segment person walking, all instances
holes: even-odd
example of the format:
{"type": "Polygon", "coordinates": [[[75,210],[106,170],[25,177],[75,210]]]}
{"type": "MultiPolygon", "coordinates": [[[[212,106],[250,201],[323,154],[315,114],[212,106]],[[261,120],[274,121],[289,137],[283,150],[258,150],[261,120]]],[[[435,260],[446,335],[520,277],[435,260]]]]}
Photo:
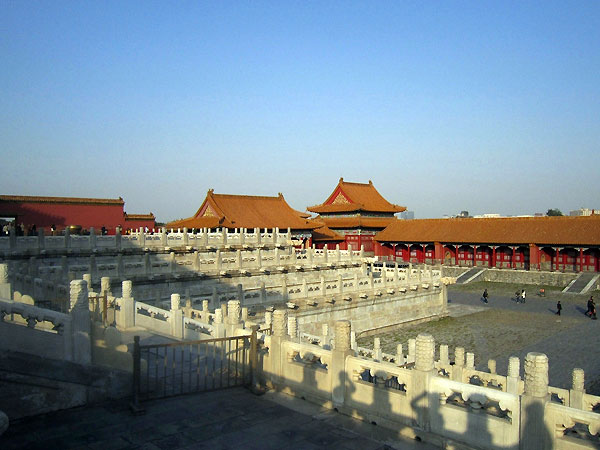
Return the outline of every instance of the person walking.
{"type": "Polygon", "coordinates": [[[525,303],[526,299],[526,294],[525,289],[522,289],[521,294],[521,302],[524,303],[525,303]]]}
{"type": "Polygon", "coordinates": [[[561,315],[562,306],[560,300],[556,303],[558,304],[556,306],[557,310],[556,315],[561,315]]]}
{"type": "Polygon", "coordinates": [[[587,302],[587,310],[585,314],[587,316],[592,317],[592,311],[594,307],[593,295],[592,297],[591,295],[587,302]]]}
{"type": "Polygon", "coordinates": [[[487,287],[484,291],[482,296],[484,303],[488,303],[488,295],[489,297],[487,289],[487,287]]]}

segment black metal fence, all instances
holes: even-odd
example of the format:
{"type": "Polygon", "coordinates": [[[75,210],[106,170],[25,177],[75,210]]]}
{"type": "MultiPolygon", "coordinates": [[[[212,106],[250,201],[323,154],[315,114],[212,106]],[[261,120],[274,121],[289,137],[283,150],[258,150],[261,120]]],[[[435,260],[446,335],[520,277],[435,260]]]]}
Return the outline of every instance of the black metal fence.
{"type": "Polygon", "coordinates": [[[140,345],[138,335],[134,339],[133,404],[137,405],[139,401],[246,385],[252,382],[252,368],[256,366],[255,360],[256,348],[256,330],[249,336],[239,336],[193,341],[148,345],[140,345]]]}

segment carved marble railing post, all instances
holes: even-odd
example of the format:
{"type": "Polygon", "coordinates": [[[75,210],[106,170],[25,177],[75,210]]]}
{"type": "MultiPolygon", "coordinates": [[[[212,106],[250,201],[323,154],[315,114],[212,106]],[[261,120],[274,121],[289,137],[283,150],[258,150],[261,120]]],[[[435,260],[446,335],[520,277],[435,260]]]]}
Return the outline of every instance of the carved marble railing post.
{"type": "Polygon", "coordinates": [[[273,316],[271,311],[266,310],[264,314],[264,316],[265,328],[272,329],[272,322],[273,316]]]}
{"type": "Polygon", "coordinates": [[[122,282],[122,293],[120,314],[119,315],[120,321],[117,321],[117,327],[125,329],[131,328],[135,326],[135,302],[132,293],[132,283],[129,279],[122,282]]]}
{"type": "Polygon", "coordinates": [[[293,340],[296,340],[297,338],[298,333],[297,328],[297,318],[293,316],[288,316],[288,333],[289,337],[293,340]]]}
{"type": "MultiPolygon", "coordinates": [[[[138,241],[137,246],[140,248],[144,248],[146,245],[146,234],[143,228],[140,228],[137,235],[138,239],[138,241]]],[[[92,229],[90,229],[90,238],[94,237],[94,246],[95,244],[95,234],[92,234],[92,229]]]]}
{"type": "Polygon", "coordinates": [[[519,394],[520,384],[520,359],[514,355],[509,358],[509,363],[507,377],[507,381],[506,392],[514,394],[519,394]]]}
{"type": "Polygon", "coordinates": [[[175,258],[175,254],[174,252],[170,252],[169,254],[169,258],[168,262],[169,266],[169,273],[171,274],[175,274],[177,270],[177,263],[175,258]]]}
{"type": "Polygon", "coordinates": [[[199,271],[200,269],[200,264],[199,253],[196,249],[196,251],[194,251],[192,258],[192,266],[194,271],[199,271]]]}
{"type": "Polygon", "coordinates": [[[245,328],[245,323],[247,322],[248,318],[248,307],[242,307],[241,310],[241,318],[242,324],[245,328]]]}
{"type": "Polygon", "coordinates": [[[184,227],[183,230],[183,244],[184,246],[188,246],[189,244],[189,236],[187,227],[184,227]]]}
{"type": "Polygon", "coordinates": [[[358,346],[357,347],[356,337],[356,333],[355,331],[351,331],[351,346],[352,350],[356,351],[358,346]]]}
{"type": "Polygon", "coordinates": [[[215,335],[218,338],[225,337],[225,326],[223,322],[223,313],[221,309],[216,307],[214,315],[213,327],[215,335]]]}
{"type": "Polygon", "coordinates": [[[92,277],[90,273],[84,273],[82,277],[84,281],[85,281],[87,286],[88,294],[92,294],[93,292],[92,281],[92,277]]]}
{"type": "Polygon", "coordinates": [[[490,374],[496,374],[497,367],[496,366],[496,360],[492,359],[491,359],[489,360],[488,361],[488,369],[490,374]]]}
{"type": "Polygon", "coordinates": [[[236,252],[236,269],[241,272],[243,268],[243,262],[242,251],[239,249],[237,249],[236,252]]]}
{"type": "Polygon", "coordinates": [[[118,226],[115,233],[115,246],[116,250],[121,250],[122,246],[122,231],[121,226],[118,226]]]}
{"type": "Polygon", "coordinates": [[[376,337],[374,338],[373,351],[373,358],[377,361],[382,361],[382,352],[380,338],[376,337]]]}
{"type": "Polygon", "coordinates": [[[45,250],[45,236],[44,229],[42,228],[40,228],[37,233],[38,239],[37,245],[38,247],[38,252],[43,252],[41,251],[45,250]]]}
{"type": "Polygon", "coordinates": [[[106,294],[110,296],[112,295],[111,288],[111,282],[110,277],[101,277],[101,285],[100,294],[102,295],[106,294]]]}
{"type": "Polygon", "coordinates": [[[202,303],[202,309],[201,316],[202,322],[207,323],[209,323],[209,301],[207,300],[203,300],[202,303]]]}
{"type": "Polygon", "coordinates": [[[227,312],[228,310],[227,319],[227,330],[228,336],[236,336],[235,330],[240,327],[240,313],[241,308],[239,300],[229,300],[227,304],[227,312]]]}
{"type": "Polygon", "coordinates": [[[227,304],[226,302],[222,302],[220,306],[222,312],[224,323],[228,322],[227,321],[228,313],[227,304]]]}
{"type": "Polygon", "coordinates": [[[569,407],[581,410],[585,410],[585,407],[583,399],[585,394],[585,389],[584,385],[585,375],[583,369],[575,368],[572,373],[572,388],[569,394],[569,407]]]}
{"type": "Polygon", "coordinates": [[[448,365],[449,363],[449,349],[448,345],[444,344],[443,344],[439,346],[440,355],[439,362],[444,365],[448,365]]]}
{"type": "Polygon", "coordinates": [[[416,357],[416,339],[412,338],[408,340],[408,362],[414,362],[416,357]]]}
{"type": "Polygon", "coordinates": [[[181,308],[181,300],[179,294],[173,293],[175,294],[171,294],[171,306],[170,310],[171,314],[171,332],[172,336],[179,339],[183,339],[184,335],[184,316],[183,311],[181,308]]]}
{"type": "Polygon", "coordinates": [[[437,375],[434,364],[435,346],[434,338],[429,334],[422,333],[417,336],[416,342],[415,369],[411,372],[412,376],[412,384],[413,389],[410,391],[413,416],[420,428],[426,431],[430,430],[428,386],[429,386],[429,378],[437,375]]]}
{"type": "Polygon", "coordinates": [[[256,242],[257,246],[263,245],[262,244],[262,237],[260,228],[254,228],[254,232],[256,236],[256,242]]]}
{"type": "Polygon", "coordinates": [[[215,256],[215,261],[216,271],[219,272],[221,271],[222,267],[222,259],[221,250],[219,249],[217,249],[215,256]]]}
{"type": "Polygon", "coordinates": [[[462,382],[463,372],[465,361],[465,353],[464,348],[460,347],[455,347],[455,354],[454,365],[452,369],[451,379],[455,381],[462,382]]]}
{"type": "Polygon", "coordinates": [[[225,246],[228,244],[228,228],[224,227],[222,229],[222,245],[225,246]]]}
{"type": "Polygon", "coordinates": [[[345,370],[345,362],[347,356],[354,356],[354,352],[351,347],[351,325],[350,321],[336,321],[334,331],[334,347],[332,351],[331,369],[331,394],[334,407],[339,407],[343,406],[345,398],[345,389],[347,382],[347,376],[352,374],[347,374],[345,370]]]}
{"type": "Polygon", "coordinates": [[[70,249],[71,245],[70,231],[68,227],[67,226],[64,230],[64,241],[65,249],[70,249]]]}
{"type": "Polygon", "coordinates": [[[545,405],[549,401],[548,384],[548,359],[545,354],[532,352],[527,354],[525,361],[525,389],[524,393],[521,397],[520,448],[531,450],[541,450],[551,448],[553,439],[554,430],[548,429],[544,420],[545,405]]]}
{"type": "Polygon", "coordinates": [[[167,231],[166,227],[162,227],[161,229],[160,236],[161,246],[163,247],[167,247],[167,242],[168,244],[167,237],[167,231]]]}
{"type": "Polygon", "coordinates": [[[466,369],[470,370],[474,370],[475,368],[475,366],[474,353],[470,352],[467,352],[466,355],[466,369]]]}
{"type": "Polygon", "coordinates": [[[405,359],[403,351],[403,345],[401,344],[397,344],[396,355],[396,364],[397,366],[401,366],[405,364],[405,359]]]}
{"type": "Polygon", "coordinates": [[[283,376],[283,365],[287,355],[283,353],[282,343],[287,337],[287,312],[284,310],[275,310],[273,314],[272,333],[269,352],[271,356],[271,373],[273,377],[272,380],[275,384],[279,384],[282,380],[283,376]]]}
{"type": "Polygon", "coordinates": [[[311,247],[307,249],[306,248],[307,260],[307,264],[310,266],[314,265],[313,264],[314,259],[313,248],[311,247]]]}
{"type": "Polygon", "coordinates": [[[288,302],[289,297],[288,292],[288,288],[286,278],[285,280],[285,276],[282,280],[282,285],[281,289],[282,301],[284,302],[288,302]]]}
{"type": "Polygon", "coordinates": [[[8,271],[8,264],[0,264],[0,298],[5,299],[12,300],[12,296],[11,285],[9,282],[8,271]]]}
{"type": "MultiPolygon", "coordinates": [[[[89,307],[89,299],[87,289],[87,283],[82,280],[73,280],[70,284],[70,304],[69,313],[71,317],[72,347],[72,361],[81,364],[87,365],[91,364],[91,317],[89,307]]],[[[69,340],[69,336],[65,336],[65,340],[69,340]]]]}

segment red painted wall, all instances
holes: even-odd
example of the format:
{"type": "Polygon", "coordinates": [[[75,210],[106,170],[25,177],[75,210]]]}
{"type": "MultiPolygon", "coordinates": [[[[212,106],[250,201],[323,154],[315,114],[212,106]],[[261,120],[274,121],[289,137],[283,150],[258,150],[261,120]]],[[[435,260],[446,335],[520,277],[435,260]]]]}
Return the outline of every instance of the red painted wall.
{"type": "Polygon", "coordinates": [[[24,223],[25,227],[35,224],[38,229],[43,227],[47,232],[53,224],[60,230],[69,225],[80,225],[85,229],[93,227],[99,231],[104,225],[112,234],[120,223],[124,227],[123,205],[66,204],[23,202],[0,202],[0,216],[16,216],[18,224],[24,223]]]}

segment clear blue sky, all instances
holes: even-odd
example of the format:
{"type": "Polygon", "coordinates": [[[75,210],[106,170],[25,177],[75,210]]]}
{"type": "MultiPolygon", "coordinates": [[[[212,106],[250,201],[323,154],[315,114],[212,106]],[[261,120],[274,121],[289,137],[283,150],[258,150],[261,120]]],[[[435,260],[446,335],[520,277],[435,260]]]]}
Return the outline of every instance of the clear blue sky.
{"type": "Polygon", "coordinates": [[[0,194],[107,197],[123,196],[127,213],[154,212],[162,222],[193,215],[210,187],[218,193],[274,195],[281,191],[295,209],[323,202],[342,175],[347,181],[372,182],[387,199],[415,211],[417,217],[438,217],[464,210],[479,213],[525,214],[557,207],[565,212],[582,206],[600,209],[600,1],[345,2],[289,1],[256,2],[46,1],[0,0],[0,194]]]}

